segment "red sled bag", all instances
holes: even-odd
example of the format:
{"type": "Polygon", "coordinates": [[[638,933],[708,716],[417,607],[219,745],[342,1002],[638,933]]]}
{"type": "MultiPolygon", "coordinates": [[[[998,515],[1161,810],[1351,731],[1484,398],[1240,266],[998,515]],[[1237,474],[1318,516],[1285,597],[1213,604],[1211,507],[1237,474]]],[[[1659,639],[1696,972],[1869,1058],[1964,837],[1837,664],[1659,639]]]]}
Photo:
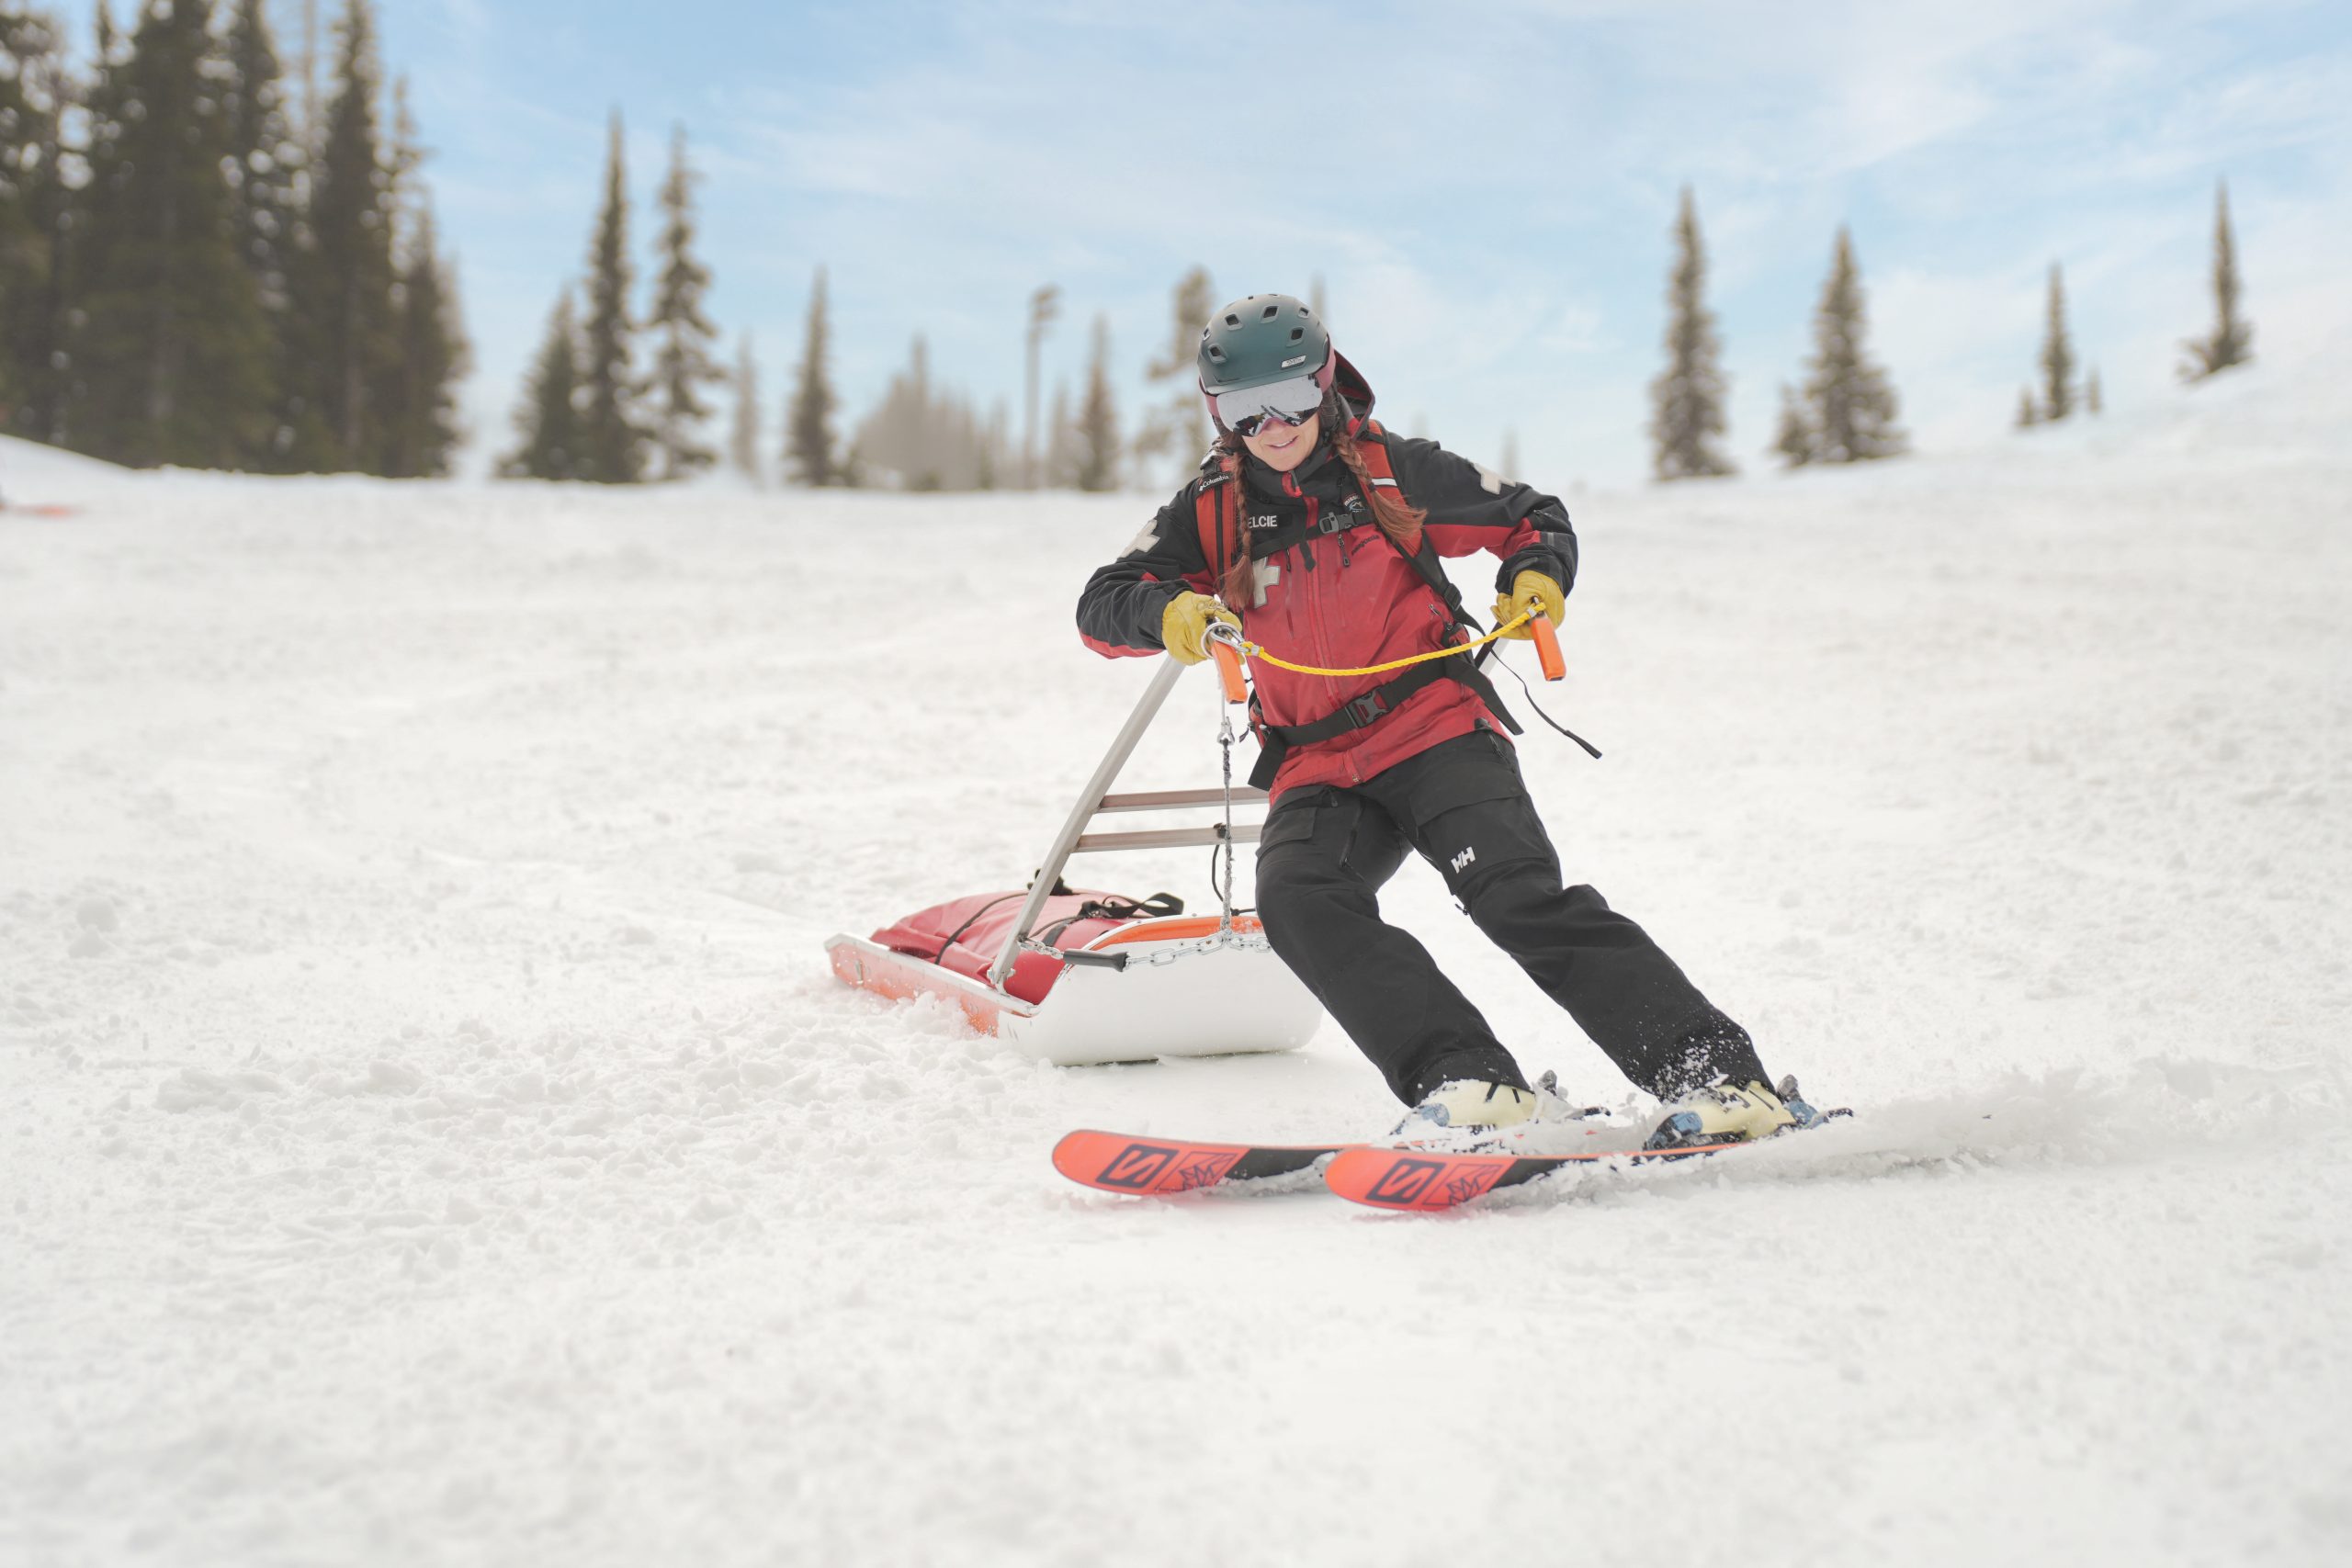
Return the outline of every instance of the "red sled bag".
{"type": "MultiPolygon", "coordinates": [[[[878,945],[983,982],[1008,941],[1027,890],[967,897],[925,909],[874,932],[870,940],[878,945]]],[[[1136,919],[1171,917],[1182,913],[1182,899],[1163,891],[1146,900],[1094,890],[1071,890],[1058,883],[1045,904],[1034,939],[1057,949],[1086,949],[1096,940],[1136,919]]],[[[1003,987],[1010,995],[1034,1004],[1043,1000],[1067,965],[1052,953],[1024,950],[1016,959],[1003,987]]]]}

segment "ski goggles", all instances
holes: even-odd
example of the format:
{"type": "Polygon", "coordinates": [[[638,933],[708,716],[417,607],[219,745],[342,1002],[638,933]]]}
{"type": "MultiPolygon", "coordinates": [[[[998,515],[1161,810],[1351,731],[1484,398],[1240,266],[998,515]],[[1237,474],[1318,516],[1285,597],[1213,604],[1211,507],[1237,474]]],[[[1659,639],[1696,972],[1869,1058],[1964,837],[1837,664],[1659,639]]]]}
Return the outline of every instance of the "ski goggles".
{"type": "Polygon", "coordinates": [[[1218,424],[1246,438],[1257,435],[1272,422],[1295,427],[1304,423],[1319,411],[1334,373],[1335,358],[1327,357],[1324,367],[1317,372],[1266,385],[1211,394],[1210,399],[1218,424]]]}

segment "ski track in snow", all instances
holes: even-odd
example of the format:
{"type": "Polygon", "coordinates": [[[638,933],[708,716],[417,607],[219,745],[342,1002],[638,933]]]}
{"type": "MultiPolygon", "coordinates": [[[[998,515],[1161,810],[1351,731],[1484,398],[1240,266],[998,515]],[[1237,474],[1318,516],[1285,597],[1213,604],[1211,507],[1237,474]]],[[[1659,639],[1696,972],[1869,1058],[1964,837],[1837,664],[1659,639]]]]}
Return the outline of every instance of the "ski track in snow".
{"type": "MultiPolygon", "coordinates": [[[[1333,1030],[1295,1055],[1062,1071],[1005,1056],[933,1005],[892,1009],[830,980],[821,938],[1024,877],[1148,671],[1078,648],[1069,609],[1085,572],[1128,540],[1151,498],[892,498],[131,476],[8,443],[8,493],[84,511],[0,523],[0,1562],[2335,1562],[2352,1559],[2352,1140],[2345,1133],[2352,952],[2352,471],[2343,393],[2258,370],[2154,418],[1860,470],[1570,500],[1588,549],[1547,706],[1610,752],[1600,766],[1537,730],[1521,755],[1567,865],[1642,920],[1816,1098],[1861,1114],[1810,1137],[1693,1166],[1570,1173],[1436,1219],[1358,1211],[1314,1190],[1138,1204],[1061,1183],[1046,1154],[1071,1126],[1289,1142],[1379,1132],[1396,1110],[1333,1030]]],[[[1637,1116],[1606,1065],[1412,866],[1387,895],[1538,1070],[1637,1116]]],[[[1214,780],[1216,709],[1205,680],[1183,687],[1125,779],[1138,788],[1214,780]]],[[[1081,863],[1081,883],[1209,900],[1202,855],[1081,863]]]]}

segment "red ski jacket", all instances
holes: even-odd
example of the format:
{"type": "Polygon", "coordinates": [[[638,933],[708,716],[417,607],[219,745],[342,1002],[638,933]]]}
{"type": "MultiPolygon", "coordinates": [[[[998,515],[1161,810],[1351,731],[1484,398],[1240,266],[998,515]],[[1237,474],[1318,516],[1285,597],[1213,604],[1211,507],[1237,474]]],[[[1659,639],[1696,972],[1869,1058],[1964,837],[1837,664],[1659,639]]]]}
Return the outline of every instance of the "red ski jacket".
{"type": "MultiPolygon", "coordinates": [[[[1354,479],[1326,441],[1299,468],[1283,475],[1245,456],[1242,522],[1258,581],[1251,604],[1238,607],[1247,638],[1291,662],[1327,668],[1362,668],[1444,646],[1453,615],[1419,569],[1380,532],[1354,479]]],[[[1351,430],[1362,443],[1383,438],[1398,487],[1409,504],[1426,511],[1429,543],[1445,558],[1487,551],[1501,558],[1497,591],[1506,592],[1520,570],[1538,570],[1571,589],[1577,545],[1561,502],[1475,465],[1429,441],[1373,434],[1370,389],[1342,358],[1338,381],[1351,430]]],[[[1166,505],[1117,560],[1094,571],[1078,602],[1078,625],[1086,644],[1107,657],[1158,655],[1165,605],[1180,592],[1216,592],[1196,521],[1203,487],[1222,481],[1213,460],[1166,505]]],[[[1447,678],[1423,686],[1367,726],[1291,749],[1269,787],[1273,795],[1312,784],[1356,785],[1419,751],[1498,720],[1470,685],[1447,678]]],[[[1301,675],[1259,661],[1251,671],[1263,722],[1286,728],[1316,723],[1396,677],[1391,674],[1336,677],[1301,675]]]]}

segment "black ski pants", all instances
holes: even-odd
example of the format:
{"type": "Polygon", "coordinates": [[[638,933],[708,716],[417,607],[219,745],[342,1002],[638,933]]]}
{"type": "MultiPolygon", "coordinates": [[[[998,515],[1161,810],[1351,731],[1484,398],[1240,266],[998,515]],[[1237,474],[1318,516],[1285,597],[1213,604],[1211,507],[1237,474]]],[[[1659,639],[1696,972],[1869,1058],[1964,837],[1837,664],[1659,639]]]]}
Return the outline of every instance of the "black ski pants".
{"type": "Polygon", "coordinates": [[[1523,784],[1513,747],[1484,728],[1412,755],[1357,787],[1307,786],[1286,792],[1264,822],[1257,857],[1257,907],[1272,945],[1409,1105],[1448,1080],[1468,1078],[1527,1086],[1512,1055],[1415,937],[1380,919],[1376,894],[1413,849],[1436,868],[1470,918],[1547,993],[1639,1088],[1666,1100],[1722,1077],[1740,1083],[1766,1076],[1747,1031],[1712,1005],[1648,935],[1588,886],[1564,886],[1560,863],[1523,784]]]}

